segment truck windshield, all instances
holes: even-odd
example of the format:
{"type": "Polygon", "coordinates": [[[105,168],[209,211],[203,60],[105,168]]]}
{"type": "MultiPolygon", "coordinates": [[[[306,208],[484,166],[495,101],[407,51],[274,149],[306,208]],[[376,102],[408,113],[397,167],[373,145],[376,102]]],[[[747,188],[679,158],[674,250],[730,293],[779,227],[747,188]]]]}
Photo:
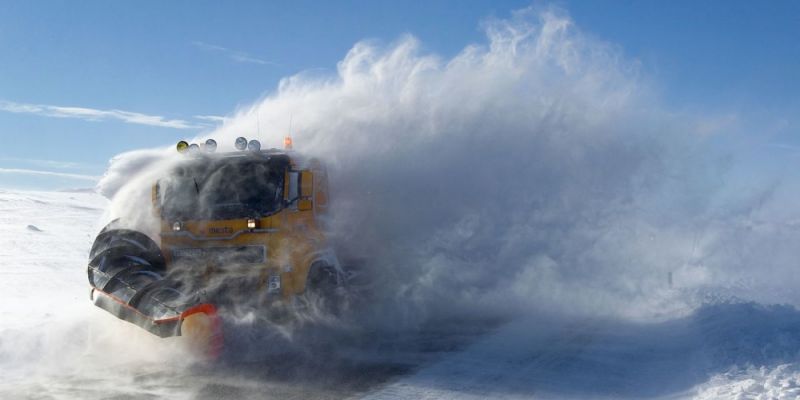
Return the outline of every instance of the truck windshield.
{"type": "Polygon", "coordinates": [[[284,173],[288,165],[288,160],[284,157],[254,157],[228,157],[195,159],[183,163],[174,169],[170,175],[157,181],[162,217],[168,220],[211,220],[262,217],[279,211],[283,203],[284,173]]]}

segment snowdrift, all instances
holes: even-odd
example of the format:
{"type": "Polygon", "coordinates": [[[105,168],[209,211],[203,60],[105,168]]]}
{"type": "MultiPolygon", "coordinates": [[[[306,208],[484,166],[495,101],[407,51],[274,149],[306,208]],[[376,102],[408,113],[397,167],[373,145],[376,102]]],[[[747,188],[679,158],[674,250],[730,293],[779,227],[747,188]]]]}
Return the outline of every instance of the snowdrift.
{"type": "Polygon", "coordinates": [[[766,306],[748,302],[725,301],[703,305],[688,316],[661,322],[635,323],[616,320],[564,320],[556,316],[541,316],[511,323],[463,351],[369,395],[366,399],[398,399],[561,398],[585,399],[590,398],[725,398],[739,395],[794,398],[800,394],[798,357],[800,353],[800,312],[792,306],[766,306]]]}

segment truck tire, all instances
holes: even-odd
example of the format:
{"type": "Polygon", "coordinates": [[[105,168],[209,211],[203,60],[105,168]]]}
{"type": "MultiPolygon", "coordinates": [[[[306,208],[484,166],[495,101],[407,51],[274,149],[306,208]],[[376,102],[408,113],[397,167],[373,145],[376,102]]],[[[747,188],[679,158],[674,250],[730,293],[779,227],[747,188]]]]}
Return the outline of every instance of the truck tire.
{"type": "Polygon", "coordinates": [[[317,304],[324,313],[337,313],[339,308],[339,296],[337,290],[340,285],[339,278],[336,269],[333,267],[321,262],[317,262],[312,265],[309,271],[306,284],[306,296],[313,304],[317,304]]]}

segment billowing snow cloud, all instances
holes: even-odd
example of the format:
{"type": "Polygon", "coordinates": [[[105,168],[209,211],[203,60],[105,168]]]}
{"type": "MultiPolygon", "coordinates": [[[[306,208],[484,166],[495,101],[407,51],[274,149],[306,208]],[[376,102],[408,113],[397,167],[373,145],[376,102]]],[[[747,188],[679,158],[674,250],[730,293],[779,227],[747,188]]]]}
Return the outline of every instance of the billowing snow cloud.
{"type": "MultiPolygon", "coordinates": [[[[744,249],[749,244],[738,237],[740,212],[723,215],[716,197],[726,165],[707,152],[708,135],[697,134],[698,121],[665,110],[653,96],[635,61],[624,58],[614,46],[586,36],[563,11],[548,8],[519,10],[510,19],[485,22],[486,43],[469,45],[451,59],[424,52],[416,38],[407,35],[388,45],[358,42],[338,64],[336,75],[319,77],[302,73],[282,80],[276,91],[226,120],[211,136],[230,149],[236,136],[261,139],[264,147],[278,147],[291,122],[295,148],[327,161],[334,193],[335,209],[332,224],[337,240],[351,253],[365,256],[376,271],[385,305],[398,308],[392,319],[415,321],[426,316],[457,315],[504,315],[533,308],[549,308],[568,312],[641,316],[685,309],[684,293],[670,289],[670,282],[687,290],[726,284],[753,275],[725,251],[732,245],[744,249]]],[[[130,199],[148,199],[154,164],[131,153],[113,163],[100,187],[109,195],[116,193],[114,206],[119,214],[131,209],[130,199]],[[131,171],[144,169],[152,171],[133,180],[131,171]]],[[[753,249],[753,261],[763,251],[753,249]]]]}

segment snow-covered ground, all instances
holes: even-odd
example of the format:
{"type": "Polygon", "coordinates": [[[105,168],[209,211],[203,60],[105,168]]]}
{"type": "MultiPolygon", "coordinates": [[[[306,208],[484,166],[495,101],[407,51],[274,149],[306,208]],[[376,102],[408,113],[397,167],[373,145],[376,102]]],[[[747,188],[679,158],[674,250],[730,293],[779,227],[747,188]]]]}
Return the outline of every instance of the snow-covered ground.
{"type": "Polygon", "coordinates": [[[427,356],[414,357],[400,352],[354,356],[351,361],[286,367],[294,361],[285,359],[259,363],[230,361],[211,367],[184,362],[172,342],[159,340],[94,308],[89,301],[85,270],[86,256],[103,215],[106,200],[92,193],[1,191],[0,202],[0,398],[355,398],[378,399],[420,398],[467,399],[494,398],[764,398],[800,398],[800,313],[794,307],[715,299],[675,318],[638,322],[611,319],[569,318],[558,315],[532,315],[503,325],[490,332],[465,338],[445,329],[427,356]],[[371,364],[354,362],[360,358],[383,358],[371,364]]]}
{"type": "Polygon", "coordinates": [[[101,227],[107,201],[97,194],[82,192],[38,192],[0,191],[0,357],[0,399],[44,399],[171,398],[176,399],[215,398],[319,398],[344,397],[362,391],[373,380],[380,381],[388,372],[373,373],[360,366],[348,366],[337,371],[316,364],[305,369],[289,368],[275,369],[273,364],[248,362],[210,366],[195,363],[181,350],[179,340],[162,340],[115,318],[91,304],[86,271],[88,252],[94,238],[101,227]],[[308,376],[296,376],[300,370],[308,376]],[[328,380],[319,379],[321,375],[327,376],[328,380]]]}
{"type": "Polygon", "coordinates": [[[71,192],[14,192],[2,191],[0,195],[0,259],[2,263],[0,267],[0,290],[4,299],[0,304],[0,316],[4,322],[4,327],[24,322],[42,320],[41,316],[58,313],[58,308],[72,308],[79,298],[84,300],[88,293],[85,283],[84,268],[87,255],[106,203],[105,199],[93,193],[71,192]]]}
{"type": "Polygon", "coordinates": [[[549,317],[536,317],[511,323],[460,352],[399,380],[366,397],[370,399],[414,399],[551,398],[561,399],[608,398],[690,398],[707,399],[730,398],[800,398],[800,312],[789,306],[769,306],[734,302],[703,306],[686,317],[661,322],[641,323],[601,320],[570,321],[549,317]]]}

